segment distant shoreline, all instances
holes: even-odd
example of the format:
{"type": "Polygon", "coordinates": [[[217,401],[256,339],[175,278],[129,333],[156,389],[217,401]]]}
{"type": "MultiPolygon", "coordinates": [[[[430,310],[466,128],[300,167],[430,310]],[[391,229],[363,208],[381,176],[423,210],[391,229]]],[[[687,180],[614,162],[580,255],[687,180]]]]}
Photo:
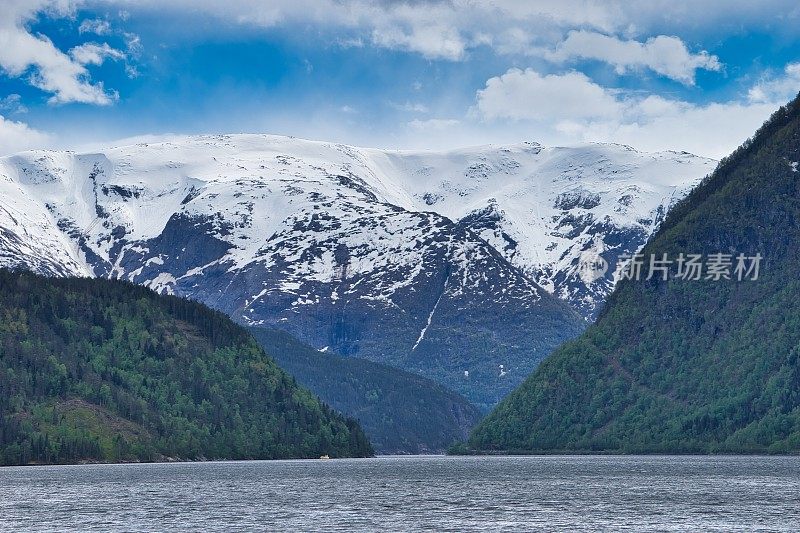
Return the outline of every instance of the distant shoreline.
{"type": "Polygon", "coordinates": [[[86,461],[71,463],[40,463],[21,465],[12,465],[0,466],[0,470],[14,468],[28,468],[74,466],[116,466],[139,465],[171,465],[229,463],[286,462],[324,462],[348,460],[366,461],[371,460],[437,458],[458,458],[465,457],[486,458],[563,457],[588,457],[592,456],[609,457],[643,458],[670,457],[740,457],[744,458],[761,457],[778,457],[795,458],[800,457],[800,453],[789,454],[745,453],[624,453],[601,452],[583,453],[570,452],[558,453],[554,452],[544,453],[496,453],[452,454],[413,454],[379,455],[371,457],[344,457],[325,460],[318,458],[247,459],[183,460],[105,462],[86,461]]]}

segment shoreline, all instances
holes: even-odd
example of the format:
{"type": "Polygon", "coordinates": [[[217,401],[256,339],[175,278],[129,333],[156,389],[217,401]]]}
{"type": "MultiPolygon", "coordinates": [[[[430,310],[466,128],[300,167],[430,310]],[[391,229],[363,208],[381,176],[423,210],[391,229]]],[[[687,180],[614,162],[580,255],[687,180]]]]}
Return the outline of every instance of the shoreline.
{"type": "Polygon", "coordinates": [[[411,459],[455,459],[468,457],[483,458],[581,458],[591,457],[622,458],[667,458],[671,457],[690,458],[755,458],[759,457],[768,458],[800,458],[800,453],[788,454],[746,453],[610,453],[597,452],[593,453],[576,453],[572,452],[554,453],[492,453],[458,454],[412,454],[378,455],[371,457],[343,457],[326,459],[316,458],[243,459],[184,460],[138,461],[103,462],[87,461],[71,463],[35,463],[23,465],[0,465],[0,470],[15,468],[35,468],[89,466],[168,465],[249,463],[314,462],[329,463],[334,460],[340,462],[347,460],[361,461],[378,460],[411,459]]]}

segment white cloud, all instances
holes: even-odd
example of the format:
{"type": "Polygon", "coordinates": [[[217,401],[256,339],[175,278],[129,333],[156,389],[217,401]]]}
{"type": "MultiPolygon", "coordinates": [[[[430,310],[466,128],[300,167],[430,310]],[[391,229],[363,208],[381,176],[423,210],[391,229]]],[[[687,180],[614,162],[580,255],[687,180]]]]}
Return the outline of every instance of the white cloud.
{"type": "Polygon", "coordinates": [[[467,44],[461,35],[454,28],[433,24],[413,26],[407,30],[396,26],[388,26],[373,30],[372,39],[375,44],[382,47],[420,53],[425,57],[431,59],[438,59],[459,60],[464,58],[467,44]]]}
{"type": "Polygon", "coordinates": [[[134,57],[138,57],[142,54],[143,48],[140,36],[134,33],[126,32],[122,35],[124,36],[127,49],[130,55],[134,57]]]}
{"type": "Polygon", "coordinates": [[[616,142],[631,145],[644,150],[683,150],[710,157],[719,158],[726,156],[755,132],[777,107],[777,103],[743,103],[737,101],[697,105],[677,100],[667,100],[655,95],[642,100],[630,101],[624,115],[615,120],[574,123],[575,128],[569,132],[566,121],[561,124],[562,131],[572,138],[583,141],[616,142]]]}
{"type": "Polygon", "coordinates": [[[28,109],[22,102],[21,94],[11,94],[3,98],[0,98],[0,111],[4,111],[13,114],[22,114],[27,113],[28,109]]]}
{"type": "Polygon", "coordinates": [[[489,79],[486,83],[486,88],[477,92],[477,107],[482,117],[489,120],[498,119],[556,121],[567,119],[585,119],[608,118],[618,115],[621,110],[621,105],[613,94],[590,80],[587,76],[578,72],[569,72],[565,74],[542,75],[532,69],[523,70],[512,68],[503,75],[489,79]]]}
{"type": "Polygon", "coordinates": [[[790,99],[797,95],[800,90],[800,63],[789,63],[785,68],[782,76],[772,77],[765,77],[749,90],[748,95],[749,100],[756,103],[782,101],[790,99]]]}
{"type": "Polygon", "coordinates": [[[560,27],[581,26],[594,28],[604,31],[612,31],[626,25],[625,6],[617,2],[605,0],[545,0],[522,2],[515,0],[486,0],[477,2],[483,10],[491,11],[507,20],[518,22],[532,22],[538,20],[543,20],[560,27]]]}
{"type": "Polygon", "coordinates": [[[42,148],[50,143],[50,136],[42,132],[31,128],[26,123],[9,120],[0,115],[0,156],[10,154],[24,150],[34,148],[42,148]]]}
{"type": "Polygon", "coordinates": [[[750,97],[719,103],[697,104],[655,95],[644,96],[603,87],[577,72],[544,76],[533,70],[510,69],[503,75],[489,79],[485,88],[477,92],[474,114],[494,131],[510,128],[519,131],[526,129],[539,132],[539,141],[563,143],[597,141],[629,144],[645,150],[686,150],[702,155],[719,158],[729,153],[751,135],[775,109],[800,88],[800,69],[795,65],[788,65],[783,77],[763,82],[750,90],[750,97]]]}
{"type": "Polygon", "coordinates": [[[429,113],[429,108],[425,105],[418,102],[408,102],[401,104],[393,102],[388,103],[391,107],[399,111],[410,113],[429,113]]]}
{"type": "Polygon", "coordinates": [[[48,37],[41,35],[33,36],[25,26],[39,11],[48,9],[64,15],[68,13],[71,6],[69,1],[41,0],[26,2],[18,0],[9,0],[4,7],[4,14],[0,21],[0,67],[5,74],[12,77],[27,77],[29,82],[34,86],[53,95],[48,102],[58,104],[77,102],[101,105],[108,105],[116,98],[115,94],[106,92],[102,83],[91,83],[88,72],[84,66],[57,48],[48,37]]]}
{"type": "Polygon", "coordinates": [[[79,34],[88,33],[92,33],[101,36],[111,34],[111,28],[110,24],[107,20],[97,19],[87,19],[82,21],[79,27],[79,34]]]}
{"type": "Polygon", "coordinates": [[[684,42],[679,37],[659,35],[642,43],[635,40],[623,40],[616,37],[589,31],[570,31],[565,40],[558,44],[555,50],[544,53],[547,59],[558,62],[562,62],[576,58],[600,60],[613,65],[618,73],[623,74],[630,69],[648,68],[657,73],[688,85],[694,85],[696,69],[719,71],[722,66],[717,57],[704,51],[694,54],[690,52],[684,42]]]}
{"type": "Polygon", "coordinates": [[[451,129],[461,124],[461,120],[454,119],[432,118],[433,119],[422,120],[416,119],[408,123],[408,126],[414,130],[421,131],[423,130],[440,132],[451,129]]]}
{"type": "Polygon", "coordinates": [[[75,62],[81,65],[102,65],[106,59],[119,60],[126,58],[125,54],[119,50],[113,48],[106,43],[101,44],[95,43],[84,43],[69,50],[69,54],[75,62]]]}

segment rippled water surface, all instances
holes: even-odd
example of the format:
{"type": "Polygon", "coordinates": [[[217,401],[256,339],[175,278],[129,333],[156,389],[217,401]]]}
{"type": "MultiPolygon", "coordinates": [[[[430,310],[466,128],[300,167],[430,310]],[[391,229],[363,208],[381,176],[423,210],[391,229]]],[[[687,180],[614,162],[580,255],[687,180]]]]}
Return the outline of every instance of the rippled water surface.
{"type": "Polygon", "coordinates": [[[612,457],[582,456],[576,457],[392,457],[363,460],[299,461],[79,466],[0,468],[0,530],[157,531],[171,530],[204,531],[502,531],[559,530],[614,531],[800,531],[800,457],[612,457]]]}

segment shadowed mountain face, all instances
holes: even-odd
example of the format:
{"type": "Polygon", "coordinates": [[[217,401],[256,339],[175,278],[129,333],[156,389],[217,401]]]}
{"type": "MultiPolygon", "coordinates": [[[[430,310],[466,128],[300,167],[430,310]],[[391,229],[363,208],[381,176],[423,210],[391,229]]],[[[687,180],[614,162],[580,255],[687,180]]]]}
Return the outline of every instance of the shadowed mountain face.
{"type": "Polygon", "coordinates": [[[426,376],[458,392],[480,407],[489,408],[517,385],[555,346],[579,333],[613,285],[618,255],[637,250],[659,221],[668,206],[705,172],[710,161],[679,153],[642,154],[624,146],[592,145],[575,148],[545,148],[535,144],[456,151],[442,154],[387,152],[268,136],[212,136],[109,149],[101,154],[30,152],[0,160],[0,262],[50,275],[84,275],[126,279],[159,291],[193,298],[225,312],[245,325],[283,328],[315,348],[385,363],[426,376]],[[610,265],[607,271],[585,273],[580,266],[599,256],[610,265]]]}
{"type": "Polygon", "coordinates": [[[779,110],[747,143],[722,162],[715,172],[672,210],[657,234],[643,250],[644,255],[676,259],[682,254],[703,254],[701,280],[680,278],[677,264],[671,265],[670,275],[621,281],[598,321],[585,334],[556,351],[472,433],[471,446],[480,450],[670,452],[797,452],[800,448],[800,208],[800,99],[779,110]],[[759,253],[762,257],[757,278],[752,268],[759,253]],[[744,270],[738,270],[740,253],[745,257],[744,270]]]}
{"type": "Polygon", "coordinates": [[[442,453],[456,441],[464,441],[481,416],[481,412],[459,395],[426,378],[388,366],[353,357],[343,357],[330,353],[324,353],[301,343],[285,332],[273,329],[253,328],[252,333],[269,354],[274,354],[277,364],[297,378],[298,382],[312,390],[328,405],[359,422],[379,454],[403,454],[442,453]]]}

